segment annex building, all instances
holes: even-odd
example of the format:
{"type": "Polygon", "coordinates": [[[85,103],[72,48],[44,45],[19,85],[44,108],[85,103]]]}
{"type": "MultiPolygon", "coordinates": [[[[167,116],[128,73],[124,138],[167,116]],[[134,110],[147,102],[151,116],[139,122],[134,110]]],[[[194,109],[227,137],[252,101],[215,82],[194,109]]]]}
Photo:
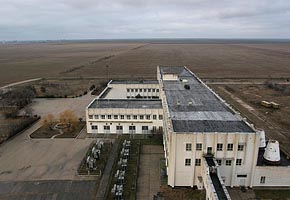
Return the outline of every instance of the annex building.
{"type": "Polygon", "coordinates": [[[206,190],[207,199],[231,199],[225,186],[236,187],[242,186],[249,187],[265,186],[278,187],[290,186],[290,161],[279,149],[279,144],[275,141],[266,141],[264,132],[250,124],[244,119],[195,75],[185,67],[157,67],[157,80],[131,81],[110,81],[105,90],[86,108],[87,132],[93,134],[103,133],[126,134],[154,133],[163,130],[164,153],[167,167],[168,183],[171,187],[182,186],[188,186],[206,190]]]}

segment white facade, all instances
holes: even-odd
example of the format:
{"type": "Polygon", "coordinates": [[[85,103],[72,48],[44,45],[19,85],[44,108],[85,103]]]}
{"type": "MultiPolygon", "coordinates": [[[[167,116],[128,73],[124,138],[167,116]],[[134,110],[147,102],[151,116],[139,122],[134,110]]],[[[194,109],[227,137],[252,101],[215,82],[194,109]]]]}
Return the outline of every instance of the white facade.
{"type": "Polygon", "coordinates": [[[269,166],[261,157],[264,153],[266,143],[265,138],[265,132],[250,125],[222,99],[189,70],[185,67],[158,67],[157,74],[158,81],[111,81],[103,92],[86,108],[87,132],[94,134],[102,133],[127,134],[145,134],[163,130],[164,151],[167,169],[168,183],[171,187],[182,186],[196,187],[200,189],[206,189],[207,199],[231,199],[225,186],[236,187],[242,186],[253,187],[270,186],[275,187],[290,186],[290,160],[284,156],[278,166],[269,166]],[[217,186],[223,190],[216,190],[217,186]]]}
{"type": "Polygon", "coordinates": [[[124,134],[147,134],[152,132],[157,132],[162,130],[163,120],[163,112],[161,104],[159,100],[159,86],[157,81],[110,81],[105,89],[86,109],[87,132],[94,134],[101,133],[124,134]]]}

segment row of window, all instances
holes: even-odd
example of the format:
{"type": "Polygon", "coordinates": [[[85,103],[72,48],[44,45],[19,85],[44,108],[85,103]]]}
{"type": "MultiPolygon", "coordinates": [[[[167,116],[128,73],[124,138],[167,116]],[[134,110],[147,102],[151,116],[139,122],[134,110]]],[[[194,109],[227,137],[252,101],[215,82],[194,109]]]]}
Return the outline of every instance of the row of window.
{"type": "MultiPolygon", "coordinates": [[[[185,161],[185,166],[191,166],[191,160],[190,158],[186,158],[185,161]]],[[[201,159],[195,159],[195,166],[200,166],[201,164],[201,159]]],[[[227,166],[231,166],[232,164],[232,160],[225,160],[225,165],[227,166]]],[[[236,165],[241,166],[242,164],[242,159],[236,159],[236,165]]],[[[221,159],[217,159],[217,163],[220,165],[222,165],[222,161],[221,159]]]]}
{"type": "MultiPolygon", "coordinates": [[[[116,128],[116,130],[121,131],[123,130],[123,126],[117,125],[116,128]]],[[[136,130],[136,126],[129,126],[129,130],[131,131],[135,131],[136,130]]],[[[111,127],[108,125],[104,125],[103,128],[104,126],[104,130],[109,131],[111,127]]],[[[91,125],[91,129],[94,130],[98,130],[98,126],[96,125],[91,125]]],[[[147,131],[149,130],[148,126],[142,126],[142,131],[147,131]]]]}
{"type": "Polygon", "coordinates": [[[127,92],[159,92],[159,89],[151,88],[127,88],[127,92]]]}
{"type": "Polygon", "coordinates": [[[162,120],[163,119],[163,115],[151,115],[153,116],[149,115],[125,115],[127,116],[123,115],[89,115],[89,119],[119,119],[124,120],[126,116],[127,121],[128,120],[132,120],[131,119],[137,120],[138,119],[142,120],[147,119],[145,120],[150,120],[152,116],[153,121],[154,120],[157,120],[157,116],[159,120],[162,120]]]}
{"type": "MultiPolygon", "coordinates": [[[[236,159],[236,164],[237,166],[241,166],[242,164],[242,159],[236,159]]],[[[231,166],[232,164],[232,160],[225,160],[225,165],[227,166],[231,166]]],[[[218,165],[222,165],[223,163],[222,164],[222,159],[218,159],[216,160],[218,164],[218,165]]]]}
{"type": "MultiPolygon", "coordinates": [[[[190,143],[186,143],[185,149],[187,150],[185,151],[192,151],[192,144],[190,143]]],[[[227,151],[233,151],[233,145],[234,144],[231,143],[227,144],[227,151]]],[[[197,143],[196,146],[196,151],[201,151],[202,149],[202,143],[197,143]]],[[[217,146],[217,151],[223,151],[223,145],[222,143],[218,143],[217,146]]],[[[242,144],[238,144],[238,151],[243,151],[244,149],[244,145],[242,144]]]]}

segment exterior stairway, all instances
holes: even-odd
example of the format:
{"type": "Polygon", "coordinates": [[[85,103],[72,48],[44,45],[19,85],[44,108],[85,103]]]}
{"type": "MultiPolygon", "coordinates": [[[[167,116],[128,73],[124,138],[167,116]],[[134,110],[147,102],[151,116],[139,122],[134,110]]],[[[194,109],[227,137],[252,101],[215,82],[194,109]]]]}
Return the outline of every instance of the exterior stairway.
{"type": "Polygon", "coordinates": [[[212,200],[231,200],[231,199],[227,190],[220,176],[219,169],[216,162],[213,157],[209,156],[205,156],[204,159],[205,163],[204,161],[203,171],[204,169],[203,178],[204,186],[206,190],[206,193],[207,199],[212,200]]]}

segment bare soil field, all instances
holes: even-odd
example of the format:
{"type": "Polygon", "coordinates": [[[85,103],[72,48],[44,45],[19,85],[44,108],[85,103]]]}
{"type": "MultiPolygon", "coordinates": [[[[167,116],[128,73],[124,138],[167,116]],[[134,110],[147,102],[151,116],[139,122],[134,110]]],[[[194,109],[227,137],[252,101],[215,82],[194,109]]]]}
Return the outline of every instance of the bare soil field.
{"type": "MultiPolygon", "coordinates": [[[[140,46],[140,44],[134,43],[81,43],[78,42],[74,43],[45,43],[23,44],[0,44],[0,86],[10,83],[36,77],[42,77],[46,78],[59,76],[63,74],[65,76],[66,72],[83,67],[92,63],[97,62],[100,60],[109,58],[118,54],[140,46]]],[[[97,76],[98,72],[95,73],[97,76]]]]}
{"type": "MultiPolygon", "coordinates": [[[[264,85],[239,85],[233,84],[235,85],[209,85],[237,110],[258,128],[264,129],[268,138],[278,140],[283,150],[290,155],[290,95],[285,94],[281,91],[277,91],[273,89],[269,88],[264,85]],[[261,105],[260,102],[264,100],[269,101],[273,101],[281,105],[279,109],[267,108],[261,105]]],[[[289,84],[286,86],[290,88],[289,84]]]]}
{"type": "Polygon", "coordinates": [[[31,44],[19,44],[21,45],[10,44],[0,45],[0,86],[13,82],[31,78],[50,77],[105,77],[108,71],[109,78],[152,78],[156,77],[156,65],[183,65],[187,66],[202,78],[249,78],[290,77],[290,43],[260,44],[173,44],[117,43],[93,42],[91,43],[53,43],[31,44]]]}

